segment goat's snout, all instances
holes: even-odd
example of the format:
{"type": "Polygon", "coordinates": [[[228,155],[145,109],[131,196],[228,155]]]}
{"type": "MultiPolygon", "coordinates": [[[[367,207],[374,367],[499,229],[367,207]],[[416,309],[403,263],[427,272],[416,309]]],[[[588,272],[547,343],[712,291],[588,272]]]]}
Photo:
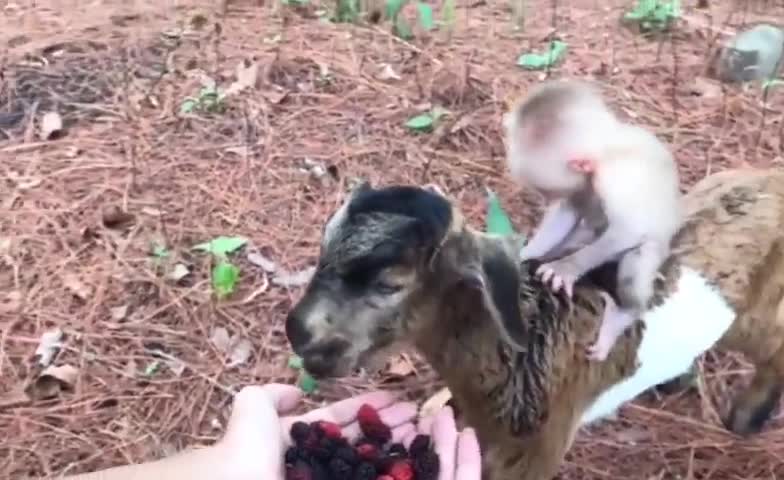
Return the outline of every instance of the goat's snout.
{"type": "Polygon", "coordinates": [[[349,342],[341,338],[334,338],[330,340],[318,342],[311,345],[302,350],[300,354],[303,360],[305,370],[315,377],[328,377],[334,375],[342,374],[345,366],[346,361],[345,354],[350,346],[349,342]]]}
{"type": "Polygon", "coordinates": [[[312,340],[312,335],[307,327],[303,317],[299,314],[297,309],[293,309],[287,316],[285,324],[285,332],[294,352],[298,354],[310,344],[312,340]]]}

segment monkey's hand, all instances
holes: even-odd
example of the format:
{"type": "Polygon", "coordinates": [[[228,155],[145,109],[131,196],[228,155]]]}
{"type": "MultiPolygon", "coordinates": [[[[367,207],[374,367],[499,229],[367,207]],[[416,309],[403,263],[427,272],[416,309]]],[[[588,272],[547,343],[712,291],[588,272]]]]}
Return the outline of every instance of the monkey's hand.
{"type": "Polygon", "coordinates": [[[543,264],[537,269],[537,273],[545,284],[549,284],[556,293],[562,288],[566,291],[567,296],[571,298],[573,291],[573,285],[583,273],[579,266],[572,262],[567,258],[563,258],[558,260],[543,264]]]}

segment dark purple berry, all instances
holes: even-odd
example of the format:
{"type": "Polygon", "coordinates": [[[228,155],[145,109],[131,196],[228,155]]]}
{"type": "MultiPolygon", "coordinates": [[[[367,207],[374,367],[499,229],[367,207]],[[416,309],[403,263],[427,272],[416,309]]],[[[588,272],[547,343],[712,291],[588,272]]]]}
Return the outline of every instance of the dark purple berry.
{"type": "Polygon", "coordinates": [[[438,456],[433,450],[427,450],[416,456],[413,461],[413,469],[417,480],[437,480],[440,469],[440,461],[438,456]]]}
{"type": "Polygon", "coordinates": [[[329,463],[329,470],[334,480],[352,480],[353,467],[348,463],[344,460],[340,458],[333,458],[329,463]]]}
{"type": "Polygon", "coordinates": [[[303,446],[305,442],[311,433],[311,427],[307,423],[299,421],[301,422],[296,422],[291,426],[290,433],[292,440],[299,446],[303,446]]]}
{"type": "Polygon", "coordinates": [[[367,462],[363,462],[359,464],[354,473],[352,480],[375,480],[377,473],[375,466],[371,463],[367,462]]]}
{"type": "Polygon", "coordinates": [[[359,460],[358,456],[355,450],[348,446],[342,446],[344,447],[339,447],[335,450],[334,457],[340,459],[344,461],[348,464],[352,466],[357,464],[359,460]]]}
{"type": "Polygon", "coordinates": [[[408,457],[408,452],[403,444],[399,443],[394,443],[389,447],[388,452],[389,455],[398,458],[404,457],[402,458],[408,457]]]}
{"type": "Polygon", "coordinates": [[[419,456],[423,452],[430,450],[430,435],[418,434],[413,440],[409,448],[409,453],[411,457],[415,457],[419,456]]]}

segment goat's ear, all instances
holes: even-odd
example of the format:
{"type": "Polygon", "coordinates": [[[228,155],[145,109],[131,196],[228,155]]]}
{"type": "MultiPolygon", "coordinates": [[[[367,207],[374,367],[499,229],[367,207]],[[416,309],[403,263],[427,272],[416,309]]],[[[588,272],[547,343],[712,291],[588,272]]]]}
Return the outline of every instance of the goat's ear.
{"type": "Polygon", "coordinates": [[[501,335],[508,344],[516,350],[521,351],[525,350],[525,343],[528,336],[528,332],[521,314],[519,303],[519,294],[520,282],[517,268],[509,258],[497,253],[472,263],[461,266],[457,272],[457,279],[461,287],[478,292],[481,297],[484,309],[494,321],[501,335]]]}

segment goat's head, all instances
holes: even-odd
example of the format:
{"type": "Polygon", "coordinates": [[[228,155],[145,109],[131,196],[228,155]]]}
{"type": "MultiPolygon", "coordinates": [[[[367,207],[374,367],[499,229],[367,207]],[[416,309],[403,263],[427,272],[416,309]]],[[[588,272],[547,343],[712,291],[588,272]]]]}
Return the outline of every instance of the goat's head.
{"type": "Polygon", "coordinates": [[[517,253],[512,241],[492,239],[466,229],[460,214],[436,187],[395,186],[376,189],[365,183],[356,188],[325,225],[317,269],[300,301],[293,307],[286,321],[286,334],[295,352],[303,358],[306,369],[316,377],[341,376],[380,357],[379,353],[408,339],[411,332],[424,327],[416,322],[436,322],[435,315],[423,314],[425,306],[449,299],[456,300],[470,308],[484,308],[495,320],[505,338],[519,340],[524,333],[517,302],[518,274],[514,257],[517,253]],[[484,255],[488,248],[495,250],[496,255],[484,255]]]}

